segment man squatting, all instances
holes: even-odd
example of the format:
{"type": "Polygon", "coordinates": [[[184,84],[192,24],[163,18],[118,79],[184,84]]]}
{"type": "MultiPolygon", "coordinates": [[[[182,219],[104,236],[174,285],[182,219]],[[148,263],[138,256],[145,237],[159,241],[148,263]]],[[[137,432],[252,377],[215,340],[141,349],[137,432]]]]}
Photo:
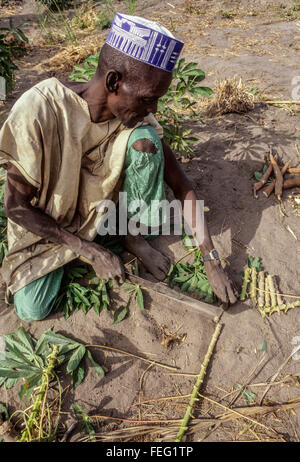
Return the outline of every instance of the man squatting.
{"type": "MultiPolygon", "coordinates": [[[[195,211],[197,196],[170,148],[163,139],[162,128],[153,116],[157,109],[158,100],[167,92],[172,79],[172,71],[183,45],[165,27],[142,18],[122,15],[117,13],[100,54],[98,66],[94,77],[86,83],[72,83],[58,80],[54,77],[41,81],[23,94],[14,105],[0,132],[0,151],[3,164],[7,170],[5,189],[5,212],[8,218],[8,252],[3,261],[2,274],[7,287],[7,299],[12,299],[18,316],[25,321],[41,320],[48,316],[54,306],[61,283],[65,264],[79,257],[88,260],[99,278],[124,281],[124,267],[119,257],[94,241],[97,236],[97,204],[106,199],[111,199],[121,191],[127,192],[129,200],[142,199],[147,202],[164,199],[164,180],[176,197],[182,204],[187,200],[195,211]]],[[[236,291],[221,265],[214,247],[204,218],[204,238],[200,246],[209,283],[220,300],[227,305],[236,302],[236,291]]],[[[170,263],[168,258],[153,248],[148,240],[140,234],[135,236],[128,235],[123,238],[126,249],[135,255],[158,280],[163,280],[167,275],[170,263]]],[[[188,222],[192,220],[183,207],[183,217],[188,222]]]]}

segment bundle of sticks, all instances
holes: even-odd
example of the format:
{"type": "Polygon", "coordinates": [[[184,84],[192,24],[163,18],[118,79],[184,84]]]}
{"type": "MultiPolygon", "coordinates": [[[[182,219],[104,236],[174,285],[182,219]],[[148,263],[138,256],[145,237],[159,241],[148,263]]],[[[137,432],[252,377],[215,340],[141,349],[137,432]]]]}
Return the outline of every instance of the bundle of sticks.
{"type": "Polygon", "coordinates": [[[283,301],[282,296],[287,297],[280,293],[276,277],[269,274],[268,275],[263,271],[257,272],[256,268],[247,266],[244,271],[243,283],[240,296],[240,300],[243,301],[249,296],[252,300],[253,306],[257,307],[262,317],[276,313],[284,312],[285,314],[290,308],[300,307],[300,300],[290,303],[283,301]]]}
{"type": "Polygon", "coordinates": [[[257,191],[261,189],[267,182],[272,173],[274,174],[274,178],[263,190],[263,194],[267,197],[269,197],[273,191],[278,200],[281,200],[283,190],[295,187],[300,187],[300,177],[296,177],[284,179],[284,176],[286,173],[291,174],[300,174],[300,168],[290,168],[291,161],[286,162],[283,166],[279,166],[276,159],[270,151],[269,161],[270,161],[269,165],[267,169],[260,180],[254,184],[253,191],[255,199],[257,196],[257,191]]]}

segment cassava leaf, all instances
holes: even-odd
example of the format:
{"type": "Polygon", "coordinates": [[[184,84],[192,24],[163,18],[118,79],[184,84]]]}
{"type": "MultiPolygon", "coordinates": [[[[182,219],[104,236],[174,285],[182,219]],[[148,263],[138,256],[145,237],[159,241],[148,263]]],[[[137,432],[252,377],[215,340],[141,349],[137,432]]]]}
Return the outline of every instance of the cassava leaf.
{"type": "Polygon", "coordinates": [[[142,291],[139,285],[137,288],[137,294],[136,299],[137,297],[137,303],[139,307],[143,312],[145,308],[144,307],[144,300],[142,291]]]}
{"type": "Polygon", "coordinates": [[[88,351],[87,354],[90,361],[95,371],[98,375],[103,376],[105,375],[105,372],[103,368],[94,360],[90,351],[88,351]]]}
{"type": "Polygon", "coordinates": [[[122,305],[119,308],[115,310],[113,318],[113,324],[116,324],[122,321],[128,316],[129,312],[129,301],[126,306],[122,305]]]}
{"type": "Polygon", "coordinates": [[[84,345],[80,345],[73,353],[70,358],[67,365],[67,369],[66,367],[67,372],[72,372],[78,367],[80,362],[84,356],[86,352],[86,348],[84,345]]]}
{"type": "Polygon", "coordinates": [[[85,371],[84,362],[85,361],[81,360],[78,366],[72,373],[72,382],[74,390],[77,386],[78,386],[83,382],[85,375],[85,371]]]}

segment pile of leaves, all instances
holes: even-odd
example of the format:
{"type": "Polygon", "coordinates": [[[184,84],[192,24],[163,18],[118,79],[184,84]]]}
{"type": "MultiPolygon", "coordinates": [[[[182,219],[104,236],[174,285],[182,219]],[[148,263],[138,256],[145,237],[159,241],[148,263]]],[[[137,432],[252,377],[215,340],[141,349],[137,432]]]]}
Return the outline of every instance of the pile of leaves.
{"type": "MultiPolygon", "coordinates": [[[[194,262],[191,264],[180,261],[171,265],[168,275],[168,284],[172,289],[177,284],[183,292],[187,292],[208,303],[214,303],[217,299],[208,281],[204,265],[202,258],[202,254],[200,249],[194,251],[194,262]]],[[[191,248],[189,244],[189,236],[183,235],[182,239],[185,246],[191,248]]]]}
{"type": "MultiPolygon", "coordinates": [[[[166,94],[159,100],[157,117],[164,130],[164,137],[174,151],[179,153],[185,157],[189,157],[193,151],[192,145],[199,140],[191,135],[192,130],[184,128],[183,123],[189,120],[198,119],[198,115],[193,109],[196,103],[197,97],[200,95],[208,98],[214,92],[208,87],[204,87],[199,85],[201,81],[205,79],[205,73],[197,67],[197,63],[194,62],[186,63],[184,58],[181,58],[174,69],[172,82],[166,94]]],[[[82,65],[75,65],[74,70],[69,76],[69,81],[85,82],[91,79],[95,73],[98,64],[99,54],[87,57],[82,65]]]]}
{"type": "Polygon", "coordinates": [[[9,23],[9,27],[0,27],[0,76],[4,78],[6,83],[6,91],[8,92],[12,90],[15,80],[15,71],[19,68],[14,62],[27,54],[25,43],[28,43],[28,39],[25,35],[21,28],[25,26],[25,23],[15,27],[11,18],[10,17],[9,23]]]}
{"type": "Polygon", "coordinates": [[[109,289],[112,288],[113,282],[112,280],[101,280],[95,277],[95,273],[88,270],[85,266],[78,264],[77,266],[71,267],[66,269],[62,284],[55,305],[55,311],[63,311],[66,320],[72,312],[76,312],[81,309],[85,315],[92,308],[99,316],[102,308],[107,311],[110,304],[109,289]],[[87,275],[88,281],[88,285],[83,285],[77,280],[87,275]]]}

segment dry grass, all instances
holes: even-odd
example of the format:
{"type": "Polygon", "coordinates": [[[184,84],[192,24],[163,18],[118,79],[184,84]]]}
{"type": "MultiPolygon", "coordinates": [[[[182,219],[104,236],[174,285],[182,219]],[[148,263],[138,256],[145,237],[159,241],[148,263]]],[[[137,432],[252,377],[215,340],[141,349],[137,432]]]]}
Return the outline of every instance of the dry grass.
{"type": "Polygon", "coordinates": [[[254,103],[255,99],[243,82],[235,77],[219,81],[214,89],[214,93],[208,101],[206,107],[204,110],[204,114],[208,117],[214,117],[229,113],[244,113],[254,108],[254,103]]]}
{"type": "Polygon", "coordinates": [[[60,49],[55,55],[41,63],[44,68],[48,70],[62,70],[67,71],[72,70],[75,64],[81,63],[90,55],[98,53],[104,42],[104,39],[103,39],[97,35],[90,35],[81,41],[80,45],[77,46],[73,44],[68,45],[60,49]]]}

